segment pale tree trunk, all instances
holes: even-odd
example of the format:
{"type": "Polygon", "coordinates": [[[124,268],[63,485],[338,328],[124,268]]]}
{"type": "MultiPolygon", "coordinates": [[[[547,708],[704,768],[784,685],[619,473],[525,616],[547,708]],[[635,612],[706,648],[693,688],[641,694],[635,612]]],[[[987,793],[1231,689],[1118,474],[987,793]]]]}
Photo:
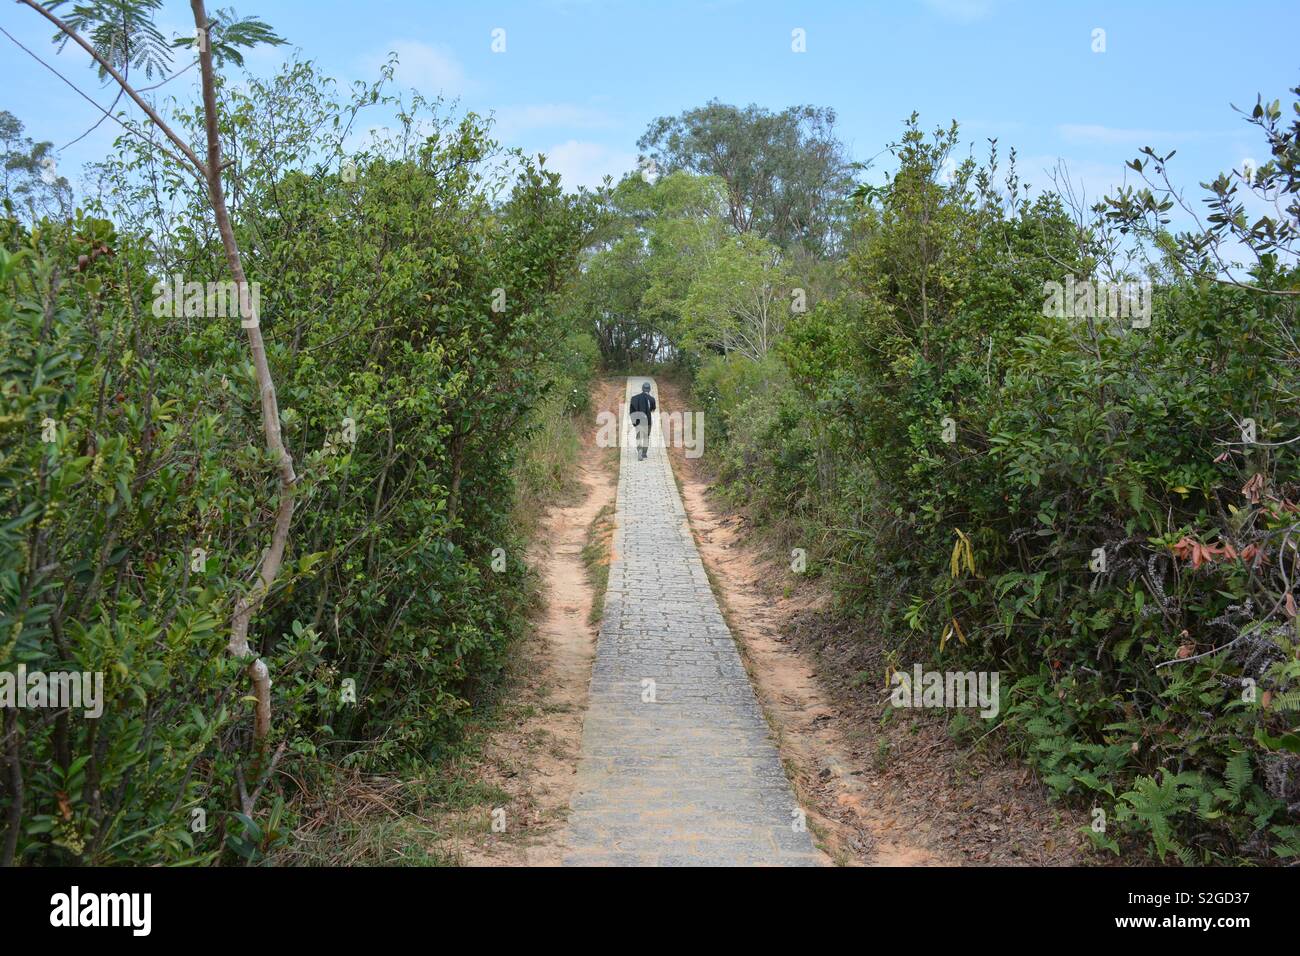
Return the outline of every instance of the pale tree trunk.
{"type": "MultiPolygon", "coordinates": [[[[205,176],[210,200],[231,273],[239,291],[241,311],[260,395],[265,444],[275,461],[279,477],[280,495],[272,537],[253,587],[236,602],[228,647],[231,653],[243,660],[253,656],[248,641],[248,628],[279,573],[287,544],[295,504],[294,489],[296,478],[293,460],[282,440],[276,391],[267,359],[258,316],[249,314],[251,299],[240,253],[229,218],[221,177],[222,169],[215,82],[210,44],[207,40],[208,21],[203,0],[190,0],[199,40],[199,54],[207,147],[205,176]]],[[[254,736],[260,748],[264,748],[271,721],[270,677],[265,662],[256,657],[247,668],[257,697],[254,736]]]]}
{"type": "Polygon", "coordinates": [[[282,440],[277,397],[257,317],[251,314],[249,287],[230,221],[221,179],[222,168],[216,98],[216,84],[208,33],[208,20],[203,0],[190,0],[197,30],[208,159],[205,163],[104,57],[66,23],[35,0],[17,0],[42,15],[91,56],[104,69],[192,165],[206,187],[232,277],[239,292],[241,322],[246,331],[260,397],[262,424],[266,447],[275,460],[279,479],[279,500],[271,540],[264,553],[253,586],[237,600],[232,616],[229,652],[241,660],[249,660],[247,671],[253,686],[255,700],[254,739],[259,751],[265,752],[271,724],[271,682],[267,665],[253,653],[248,640],[249,627],[278,575],[284,558],[295,504],[296,475],[293,460],[282,440]]]}

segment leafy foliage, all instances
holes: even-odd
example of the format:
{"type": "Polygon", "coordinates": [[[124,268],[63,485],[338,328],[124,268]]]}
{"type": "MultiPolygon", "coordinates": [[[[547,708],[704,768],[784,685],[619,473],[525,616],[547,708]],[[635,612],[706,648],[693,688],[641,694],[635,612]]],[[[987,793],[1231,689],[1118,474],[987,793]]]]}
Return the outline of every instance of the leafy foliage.
{"type": "MultiPolygon", "coordinates": [[[[214,61],[218,65],[229,63],[243,67],[244,61],[240,48],[250,48],[260,45],[276,46],[284,45],[287,41],[277,35],[268,24],[256,17],[240,17],[231,7],[216,10],[209,18],[206,41],[210,46],[214,61]]],[[[174,47],[194,49],[197,45],[197,37],[178,37],[173,42],[174,47]]]]}
{"type": "MultiPolygon", "coordinates": [[[[222,90],[223,134],[241,147],[229,151],[235,226],[250,279],[262,287],[261,321],[281,398],[281,428],[301,467],[291,551],[252,636],[274,675],[274,748],[284,748],[285,781],[308,779],[330,763],[390,769],[438,757],[490,686],[524,620],[523,540],[512,517],[521,462],[536,415],[580,407],[592,356],[554,306],[588,228],[588,209],[527,158],[501,154],[476,116],[454,119],[419,101],[399,106],[403,126],[354,157],[355,178],[335,166],[349,113],[308,65],[294,61],[273,81],[222,90]],[[491,568],[496,547],[508,556],[504,573],[491,568]]],[[[289,836],[293,800],[250,747],[244,682],[224,647],[232,607],[257,567],[277,492],[257,435],[258,387],[232,318],[156,314],[157,282],[175,274],[200,282],[224,280],[225,260],[201,191],[187,179],[160,180],[148,142],[129,136],[98,170],[110,208],[68,223],[3,221],[0,298],[4,388],[0,406],[0,667],[102,672],[105,680],[103,717],[39,710],[6,711],[5,745],[18,759],[24,788],[0,790],[0,819],[21,802],[15,853],[21,862],[89,863],[255,861],[289,836]],[[239,797],[264,786],[270,787],[255,815],[239,797]],[[116,229],[115,221],[172,226],[135,233],[116,229]]],[[[197,135],[197,112],[176,119],[197,135]]]]}
{"type": "Polygon", "coordinates": [[[1224,183],[1210,184],[1211,226],[1202,238],[1160,232],[1161,196],[1117,198],[1086,216],[1052,193],[1028,199],[1011,164],[954,162],[955,126],[924,134],[913,116],[893,150],[898,167],[884,185],[857,189],[839,290],[790,320],[777,351],[780,367],[732,354],[704,360],[695,393],[719,421],[724,483],[756,518],[785,525],[809,551],[809,570],[829,576],[848,611],[865,616],[886,660],[999,669],[1011,696],[1000,717],[1012,740],[1060,797],[1103,810],[1109,825],[1092,839],[1112,852],[1143,845],[1159,860],[1198,863],[1294,857],[1300,770],[1296,755],[1297,640],[1295,531],[1300,485],[1291,443],[1300,432],[1294,299],[1300,276],[1282,248],[1294,228],[1293,134],[1280,127],[1276,103],[1252,117],[1268,133],[1275,159],[1252,178],[1283,216],[1267,223],[1245,224],[1224,183]],[[1101,315],[1073,317],[1046,309],[1046,283],[1123,275],[1112,237],[1117,229],[1133,240],[1148,236],[1157,253],[1146,272],[1124,277],[1153,282],[1149,328],[1101,315]],[[1231,239],[1255,254],[1244,275],[1216,275],[1215,257],[1231,239]],[[1247,417],[1259,430],[1253,441],[1241,438],[1247,417]]]}
{"type": "Polygon", "coordinates": [[[799,245],[820,253],[832,250],[837,242],[838,206],[851,188],[850,166],[834,133],[835,111],[811,106],[796,106],[776,113],[751,105],[742,109],[713,100],[702,107],[652,121],[637,146],[666,173],[682,171],[697,175],[716,176],[725,183],[728,225],[738,233],[754,233],[786,249],[799,245]]]}
{"type": "MultiPolygon", "coordinates": [[[[155,25],[154,16],[162,7],[162,0],[93,0],[72,4],[70,11],[62,12],[68,0],[53,0],[44,6],[59,14],[65,23],[88,41],[98,54],[120,73],[143,72],[146,78],[166,74],[171,64],[169,43],[155,25]]],[[[71,40],[66,33],[59,31],[53,35],[53,41],[60,52],[71,40]]],[[[103,65],[96,65],[100,79],[107,80],[110,75],[103,65]]]]}

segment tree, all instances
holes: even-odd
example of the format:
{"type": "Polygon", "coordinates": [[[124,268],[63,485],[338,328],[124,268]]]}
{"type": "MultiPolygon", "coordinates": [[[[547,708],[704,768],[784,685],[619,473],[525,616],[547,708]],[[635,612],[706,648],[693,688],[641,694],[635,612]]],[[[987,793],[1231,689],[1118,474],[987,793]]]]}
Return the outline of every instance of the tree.
{"type": "Polygon", "coordinates": [[[65,218],[71,208],[71,189],[66,179],[57,174],[53,152],[53,144],[47,141],[36,143],[23,134],[23,124],[9,112],[0,110],[0,205],[12,204],[15,210],[23,209],[32,221],[42,216],[65,218]]]}
{"type": "Polygon", "coordinates": [[[682,171],[719,177],[726,185],[727,215],[732,228],[741,233],[754,232],[785,249],[800,245],[819,253],[834,251],[839,244],[840,203],[852,187],[851,166],[834,132],[835,112],[828,108],[797,106],[775,113],[752,104],[743,109],[713,100],[702,107],[654,120],[637,143],[642,152],[666,173],[682,171]]]}
{"type": "Polygon", "coordinates": [[[679,324],[684,303],[695,280],[713,261],[718,250],[732,234],[726,223],[726,186],[719,178],[676,172],[657,181],[650,191],[649,203],[654,215],[645,228],[649,281],[642,300],[643,311],[680,337],[679,324]]]}
{"type": "Polygon", "coordinates": [[[246,661],[256,700],[254,738],[260,750],[265,747],[271,726],[271,680],[265,663],[253,653],[247,638],[251,622],[275,581],[284,559],[294,509],[296,476],[294,461],[282,439],[279,405],[258,317],[251,312],[252,297],[226,203],[216,95],[216,64],[239,57],[237,47],[284,42],[260,21],[237,18],[230,10],[209,19],[203,0],[190,0],[196,36],[180,43],[197,47],[206,141],[206,159],[202,159],[141,95],[120,70],[142,61],[147,75],[167,64],[160,52],[161,35],[152,25],[151,17],[161,0],[101,0],[76,6],[68,22],[34,0],[20,1],[56,26],[55,43],[75,42],[92,58],[102,76],[110,77],[182,154],[175,159],[204,184],[238,295],[241,317],[259,388],[264,442],[279,477],[279,497],[271,536],[252,587],[235,602],[228,649],[235,656],[246,661]]]}
{"type": "Polygon", "coordinates": [[[664,331],[657,323],[642,315],[641,304],[649,280],[646,248],[640,235],[633,233],[620,237],[607,248],[592,253],[584,264],[581,275],[570,294],[568,307],[574,314],[582,317],[591,329],[603,360],[612,367],[628,367],[635,363],[654,361],[667,341],[664,331]]]}
{"type": "MultiPolygon", "coordinates": [[[[1300,259],[1300,103],[1293,103],[1291,123],[1284,122],[1280,99],[1267,104],[1260,96],[1246,120],[1265,134],[1270,156],[1262,165],[1222,173],[1204,186],[1209,192],[1203,201],[1208,210],[1204,223],[1171,180],[1169,163],[1175,151],[1161,155],[1148,145],[1128,164],[1147,184],[1141,188],[1125,187],[1093,208],[1105,224],[1115,226],[1125,235],[1131,234],[1155,247],[1181,273],[1283,297],[1300,296],[1300,289],[1294,288],[1295,266],[1300,259]],[[1195,228],[1174,233],[1168,229],[1175,204],[1192,220],[1195,228]],[[1249,254],[1244,278],[1233,274],[1244,267],[1235,257],[1249,254]]],[[[1300,85],[1290,91],[1300,99],[1300,85]]]]}
{"type": "Polygon", "coordinates": [[[601,207],[600,224],[589,242],[581,274],[569,295],[568,308],[591,328],[604,361],[614,367],[661,360],[670,352],[681,305],[694,272],[723,237],[725,203],[720,180],[679,173],[651,182],[633,173],[595,196],[601,207]]]}
{"type": "Polygon", "coordinates": [[[726,240],[716,249],[706,267],[702,269],[691,284],[682,307],[682,344],[697,350],[739,354],[755,362],[762,362],[782,334],[791,306],[792,275],[784,267],[780,250],[769,242],[750,233],[726,240]]]}

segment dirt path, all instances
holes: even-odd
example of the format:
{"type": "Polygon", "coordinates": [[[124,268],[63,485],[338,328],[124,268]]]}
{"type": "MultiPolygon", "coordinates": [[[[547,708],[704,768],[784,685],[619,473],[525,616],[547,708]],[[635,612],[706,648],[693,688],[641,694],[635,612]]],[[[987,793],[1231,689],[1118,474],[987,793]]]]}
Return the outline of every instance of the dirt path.
{"type": "Polygon", "coordinates": [[[484,784],[509,796],[502,802],[505,830],[496,833],[485,823],[468,839],[458,840],[457,855],[464,864],[484,866],[557,865],[561,862],[563,831],[574,784],[596,640],[596,626],[590,621],[594,590],[582,555],[592,525],[614,498],[616,476],[607,450],[597,447],[595,421],[599,409],[619,407],[622,397],[622,380],[602,384],[594,392],[590,431],[584,436],[578,474],[580,489],[574,502],[548,510],[527,561],[541,572],[544,603],[533,633],[515,652],[510,669],[511,696],[498,727],[485,742],[480,763],[471,770],[484,784]]]}
{"type": "MultiPolygon", "coordinates": [[[[1084,822],[1048,805],[1043,791],[1024,768],[1002,754],[962,748],[948,736],[942,721],[927,713],[882,724],[883,697],[857,679],[867,669],[856,653],[862,642],[856,634],[826,633],[828,594],[790,573],[771,548],[755,544],[744,531],[743,517],[727,511],[710,494],[705,459],[686,459],[682,449],[673,449],[673,462],[701,555],[720,594],[726,614],[803,805],[824,849],[842,865],[1068,864],[1081,862],[1075,828],[1084,822]]],[[[679,390],[667,382],[661,383],[664,410],[682,409],[679,390]]]]}

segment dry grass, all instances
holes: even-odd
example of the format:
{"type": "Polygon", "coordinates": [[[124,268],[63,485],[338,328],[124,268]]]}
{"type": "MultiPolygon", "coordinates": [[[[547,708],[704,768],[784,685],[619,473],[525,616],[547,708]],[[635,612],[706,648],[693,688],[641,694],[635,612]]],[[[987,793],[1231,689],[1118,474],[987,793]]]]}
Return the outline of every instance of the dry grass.
{"type": "MultiPolygon", "coordinates": [[[[314,798],[305,796],[296,803],[298,823],[290,836],[289,846],[272,857],[273,864],[301,866],[456,866],[461,860],[452,848],[457,838],[484,824],[466,811],[498,801],[501,792],[464,777],[460,771],[463,759],[453,759],[440,768],[412,778],[362,773],[352,768],[329,767],[314,798]]],[[[465,756],[474,749],[469,744],[465,756]]]]}

